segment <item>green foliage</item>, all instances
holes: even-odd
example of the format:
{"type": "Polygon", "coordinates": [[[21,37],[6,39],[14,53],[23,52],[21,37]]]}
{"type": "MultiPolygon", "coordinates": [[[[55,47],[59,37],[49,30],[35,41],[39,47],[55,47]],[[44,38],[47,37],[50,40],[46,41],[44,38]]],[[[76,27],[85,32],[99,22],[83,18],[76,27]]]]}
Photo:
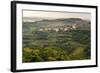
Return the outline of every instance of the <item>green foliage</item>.
{"type": "Polygon", "coordinates": [[[90,52],[91,54],[90,50],[91,52],[90,45],[90,31],[88,30],[73,30],[66,32],[53,32],[55,31],[42,32],[33,30],[35,31],[31,33],[28,33],[26,36],[26,33],[23,33],[24,37],[23,35],[23,62],[37,62],[52,61],[58,61],[73,60],[77,60],[90,59],[90,55],[91,57],[90,52]]]}

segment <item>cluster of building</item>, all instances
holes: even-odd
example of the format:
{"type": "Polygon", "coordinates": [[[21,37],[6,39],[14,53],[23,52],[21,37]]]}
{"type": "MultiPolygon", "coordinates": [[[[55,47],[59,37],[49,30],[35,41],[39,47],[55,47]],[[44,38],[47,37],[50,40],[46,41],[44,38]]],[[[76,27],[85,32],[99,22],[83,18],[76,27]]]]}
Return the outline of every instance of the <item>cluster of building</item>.
{"type": "Polygon", "coordinates": [[[63,27],[59,26],[61,27],[57,27],[49,28],[51,27],[40,28],[39,31],[56,31],[54,32],[65,31],[72,30],[77,28],[77,24],[73,24],[73,25],[61,26],[63,27]]]}

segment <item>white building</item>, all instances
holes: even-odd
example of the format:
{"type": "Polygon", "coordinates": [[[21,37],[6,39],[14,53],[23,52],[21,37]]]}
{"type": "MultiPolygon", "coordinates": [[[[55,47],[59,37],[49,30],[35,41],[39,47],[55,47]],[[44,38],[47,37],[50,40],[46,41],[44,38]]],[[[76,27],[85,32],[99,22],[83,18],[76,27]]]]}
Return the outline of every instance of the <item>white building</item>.
{"type": "Polygon", "coordinates": [[[57,32],[60,30],[57,28],[52,29],[57,32]]]}
{"type": "Polygon", "coordinates": [[[68,31],[68,30],[67,26],[65,29],[64,27],[64,31],[68,31]]]}
{"type": "Polygon", "coordinates": [[[77,24],[75,24],[71,26],[73,27],[71,28],[76,29],[77,28],[77,24]]]}
{"type": "Polygon", "coordinates": [[[39,31],[43,31],[42,27],[40,30],[39,28],[39,31]]]}

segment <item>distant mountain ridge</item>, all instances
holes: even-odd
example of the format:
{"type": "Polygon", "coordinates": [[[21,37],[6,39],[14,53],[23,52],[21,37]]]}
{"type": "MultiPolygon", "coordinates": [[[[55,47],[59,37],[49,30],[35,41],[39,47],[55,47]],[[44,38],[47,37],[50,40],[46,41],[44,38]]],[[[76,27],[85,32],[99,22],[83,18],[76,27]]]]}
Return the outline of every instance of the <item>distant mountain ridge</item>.
{"type": "MultiPolygon", "coordinates": [[[[57,18],[59,19],[55,18],[47,18],[35,17],[23,17],[23,22],[35,22],[45,20],[63,20],[67,19],[74,20],[83,20],[85,19],[77,18],[57,18]]],[[[89,21],[88,19],[87,21],[89,21]]]]}

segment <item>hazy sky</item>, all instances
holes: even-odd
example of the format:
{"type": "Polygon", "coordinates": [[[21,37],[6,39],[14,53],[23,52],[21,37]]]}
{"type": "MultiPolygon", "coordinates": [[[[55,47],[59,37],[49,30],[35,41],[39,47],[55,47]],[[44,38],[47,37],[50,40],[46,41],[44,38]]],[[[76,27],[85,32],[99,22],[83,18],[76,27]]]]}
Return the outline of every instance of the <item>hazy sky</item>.
{"type": "Polygon", "coordinates": [[[90,20],[91,18],[91,14],[89,13],[83,13],[69,12],[60,12],[46,11],[36,11],[24,10],[23,13],[23,17],[30,17],[35,18],[35,17],[39,18],[40,16],[40,18],[49,19],[53,19],[66,18],[81,18],[86,20],[90,20]]]}

